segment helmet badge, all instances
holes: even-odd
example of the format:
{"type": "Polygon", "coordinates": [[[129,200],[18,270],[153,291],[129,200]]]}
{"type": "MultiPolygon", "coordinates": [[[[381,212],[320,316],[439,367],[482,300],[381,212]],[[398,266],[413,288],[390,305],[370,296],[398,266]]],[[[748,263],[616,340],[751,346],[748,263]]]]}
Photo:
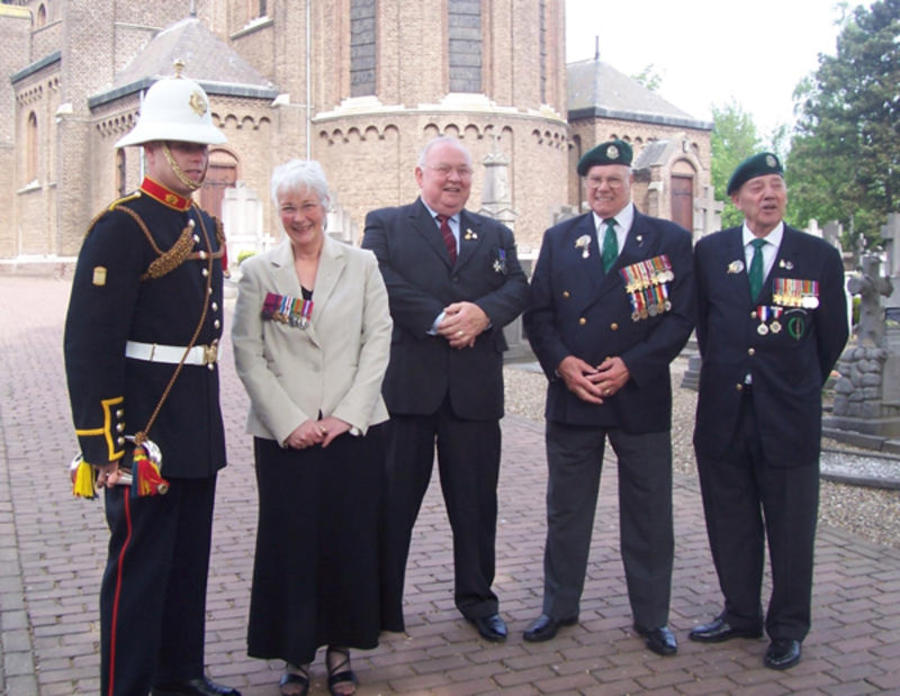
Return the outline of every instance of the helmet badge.
{"type": "Polygon", "coordinates": [[[202,116],[206,113],[208,106],[205,96],[200,91],[195,91],[191,93],[189,100],[189,104],[191,108],[198,116],[202,116]]]}

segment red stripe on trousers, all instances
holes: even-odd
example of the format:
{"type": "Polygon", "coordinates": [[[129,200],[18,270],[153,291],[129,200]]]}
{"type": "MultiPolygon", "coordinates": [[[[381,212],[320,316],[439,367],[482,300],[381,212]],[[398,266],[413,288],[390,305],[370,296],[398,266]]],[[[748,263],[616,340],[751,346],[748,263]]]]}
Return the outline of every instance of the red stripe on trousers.
{"type": "Polygon", "coordinates": [[[118,609],[121,592],[124,556],[131,538],[132,528],[130,513],[129,491],[125,488],[122,492],[124,499],[124,507],[127,531],[126,538],[120,551],[118,559],[116,585],[111,621],[109,683],[108,696],[113,696],[115,680],[115,662],[118,609]]]}

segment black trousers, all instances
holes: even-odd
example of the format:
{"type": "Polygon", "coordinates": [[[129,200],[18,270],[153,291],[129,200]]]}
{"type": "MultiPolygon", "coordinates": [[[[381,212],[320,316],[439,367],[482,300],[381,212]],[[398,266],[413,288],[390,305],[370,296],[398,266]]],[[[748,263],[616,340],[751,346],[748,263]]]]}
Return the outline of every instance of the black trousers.
{"type": "Polygon", "coordinates": [[[543,613],[562,621],[578,615],[585,578],[597,502],[606,438],[610,441],[618,460],[619,488],[620,546],[634,623],[649,630],[668,623],[674,550],[672,499],[672,456],[670,431],[632,435],[613,428],[574,426],[548,421],[546,431],[548,469],[547,508],[548,527],[544,559],[544,588],[543,613]]]}
{"type": "Polygon", "coordinates": [[[151,686],[201,677],[204,669],[204,637],[207,579],[216,477],[205,479],[170,479],[171,488],[166,495],[131,499],[128,487],[118,486],[106,490],[105,497],[107,523],[111,531],[107,564],[102,581],[100,597],[101,633],[101,696],[132,696],[149,693],[151,686]]]}
{"type": "Polygon", "coordinates": [[[810,627],[813,562],[819,488],[819,464],[797,465],[791,461],[791,452],[785,452],[783,461],[770,461],[764,456],[751,394],[744,396],[732,447],[721,457],[712,457],[697,451],[698,468],[711,551],[725,603],[723,618],[735,628],[757,630],[762,626],[761,592],[766,537],[769,545],[773,589],[765,619],[766,631],[772,639],[804,639],[810,627]]]}
{"type": "MultiPolygon", "coordinates": [[[[436,413],[423,416],[392,415],[386,426],[387,435],[386,540],[387,602],[401,602],[412,531],[431,477],[436,444],[441,486],[453,537],[455,576],[455,605],[467,619],[497,613],[499,600],[491,589],[495,570],[495,546],[497,511],[497,487],[500,457],[500,428],[497,420],[476,421],[457,418],[446,400],[436,413]]],[[[394,615],[398,609],[388,606],[388,615],[394,615]]]]}

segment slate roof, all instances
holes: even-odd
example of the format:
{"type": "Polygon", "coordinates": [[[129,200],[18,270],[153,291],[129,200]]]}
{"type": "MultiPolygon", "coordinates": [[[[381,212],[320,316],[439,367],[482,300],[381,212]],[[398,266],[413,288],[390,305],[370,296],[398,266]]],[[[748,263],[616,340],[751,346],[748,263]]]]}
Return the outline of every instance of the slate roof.
{"type": "Polygon", "coordinates": [[[115,78],[111,88],[90,98],[88,103],[91,108],[149,87],[157,79],[174,74],[173,62],[180,57],[185,63],[184,75],[200,83],[209,94],[269,99],[275,98],[278,93],[276,87],[236,52],[214,34],[197,17],[188,17],[159,31],[115,78]]]}
{"type": "Polygon", "coordinates": [[[696,118],[676,107],[632,78],[622,73],[603,61],[591,59],[567,64],[568,86],[568,121],[597,117],[612,118],[696,129],[711,130],[713,124],[696,118]]]}

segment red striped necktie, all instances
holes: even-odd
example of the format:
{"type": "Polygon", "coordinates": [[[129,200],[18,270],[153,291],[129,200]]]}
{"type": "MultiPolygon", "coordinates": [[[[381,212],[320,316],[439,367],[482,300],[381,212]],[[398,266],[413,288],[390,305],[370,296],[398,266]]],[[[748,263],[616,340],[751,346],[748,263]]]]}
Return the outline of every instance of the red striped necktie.
{"type": "Polygon", "coordinates": [[[457,246],[455,238],[448,223],[449,217],[442,214],[438,214],[435,216],[440,225],[440,230],[452,264],[454,264],[457,258],[457,246]]]}

